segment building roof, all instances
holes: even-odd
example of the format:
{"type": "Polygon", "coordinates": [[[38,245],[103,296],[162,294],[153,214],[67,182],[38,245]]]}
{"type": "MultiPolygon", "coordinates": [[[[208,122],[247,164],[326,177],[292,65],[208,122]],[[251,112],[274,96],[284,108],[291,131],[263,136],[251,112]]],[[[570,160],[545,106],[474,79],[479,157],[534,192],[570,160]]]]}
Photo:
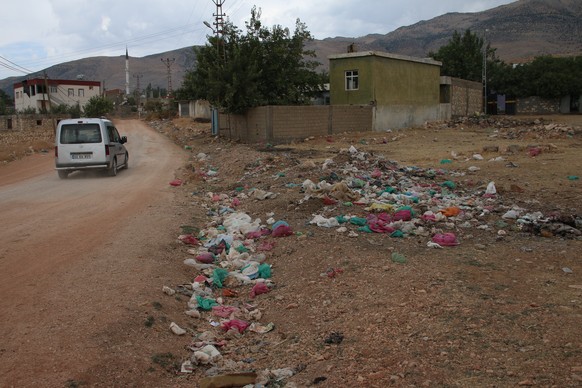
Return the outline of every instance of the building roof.
{"type": "Polygon", "coordinates": [[[361,57],[375,56],[380,57],[399,60],[422,63],[430,65],[442,66],[442,62],[437,61],[430,58],[420,58],[403,55],[384,52],[374,51],[364,51],[360,52],[356,52],[339,54],[334,54],[327,57],[331,60],[336,59],[341,59],[361,57]]]}
{"type": "Polygon", "coordinates": [[[43,85],[47,82],[50,86],[59,85],[63,85],[86,86],[93,86],[100,87],[101,83],[98,81],[73,80],[51,79],[44,80],[44,78],[34,78],[25,80],[18,82],[13,85],[14,89],[19,88],[23,86],[23,82],[26,81],[28,85],[35,85],[39,84],[43,85]]]}

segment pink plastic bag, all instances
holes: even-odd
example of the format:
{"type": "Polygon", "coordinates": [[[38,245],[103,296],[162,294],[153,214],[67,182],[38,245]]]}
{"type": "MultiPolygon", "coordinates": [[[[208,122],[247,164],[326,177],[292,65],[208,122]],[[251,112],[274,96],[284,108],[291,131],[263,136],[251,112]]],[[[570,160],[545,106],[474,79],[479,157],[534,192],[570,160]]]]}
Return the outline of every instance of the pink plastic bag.
{"type": "Polygon", "coordinates": [[[221,328],[226,331],[227,331],[233,328],[236,328],[241,335],[246,329],[247,329],[250,324],[248,322],[236,319],[233,319],[222,323],[221,328]]]}
{"type": "Polygon", "coordinates": [[[270,292],[270,290],[266,284],[262,282],[259,282],[254,285],[249,296],[254,299],[257,295],[258,295],[270,292]]]}
{"type": "Polygon", "coordinates": [[[212,309],[212,314],[216,316],[224,318],[228,318],[234,313],[239,311],[240,310],[236,307],[232,306],[213,306],[212,309]]]}
{"type": "Polygon", "coordinates": [[[176,179],[168,183],[170,184],[170,185],[175,187],[183,185],[182,184],[182,180],[178,179],[176,179]]]}
{"type": "Polygon", "coordinates": [[[445,233],[443,234],[435,234],[432,239],[433,242],[438,244],[442,246],[454,246],[459,245],[459,243],[454,233],[445,233]]]}
{"type": "Polygon", "coordinates": [[[410,221],[412,218],[412,212],[409,210],[398,210],[400,211],[396,211],[393,215],[393,220],[396,221],[401,221],[399,220],[406,221],[410,221]]]}
{"type": "Polygon", "coordinates": [[[183,235],[179,237],[180,241],[181,241],[186,244],[193,245],[199,245],[200,243],[200,241],[198,239],[191,235],[183,235]]]}
{"type": "Polygon", "coordinates": [[[290,226],[285,225],[281,225],[279,226],[273,230],[272,235],[274,237],[284,237],[288,236],[293,235],[293,232],[290,226]]]}
{"type": "Polygon", "coordinates": [[[196,261],[206,264],[210,264],[214,263],[215,259],[216,259],[214,255],[212,253],[208,252],[205,252],[200,254],[195,257],[196,261]]]}

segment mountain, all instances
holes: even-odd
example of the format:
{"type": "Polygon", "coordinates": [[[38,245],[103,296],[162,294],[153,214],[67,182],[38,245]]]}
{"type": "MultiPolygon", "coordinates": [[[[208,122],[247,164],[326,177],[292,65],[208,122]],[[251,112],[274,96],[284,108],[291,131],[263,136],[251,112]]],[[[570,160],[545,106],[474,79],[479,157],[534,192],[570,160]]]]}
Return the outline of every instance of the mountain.
{"type": "MultiPolygon", "coordinates": [[[[486,41],[497,50],[497,56],[507,63],[521,63],[542,55],[559,55],[563,56],[582,55],[582,0],[520,0],[478,13],[450,13],[398,29],[385,35],[373,34],[358,38],[338,37],[309,42],[307,48],[316,52],[317,60],[322,63],[321,68],[327,70],[329,64],[327,59],[328,55],[346,52],[349,45],[354,45],[357,51],[376,50],[425,58],[431,51],[435,52],[449,41],[454,31],[464,32],[467,28],[480,35],[484,34],[486,41]]],[[[82,73],[87,80],[104,81],[106,89],[125,88],[125,55],[117,57],[95,57],[59,64],[46,69],[49,77],[63,79],[74,79],[82,73]]],[[[195,58],[191,47],[181,49],[140,58],[130,58],[130,74],[144,74],[139,83],[142,89],[150,83],[155,87],[167,88],[167,67],[160,59],[175,58],[171,68],[173,89],[180,87],[185,72],[195,64],[195,58]]],[[[22,77],[0,80],[0,87],[12,96],[14,83],[20,81],[22,77]]],[[[136,78],[132,77],[130,81],[131,89],[135,90],[136,78]]]]}

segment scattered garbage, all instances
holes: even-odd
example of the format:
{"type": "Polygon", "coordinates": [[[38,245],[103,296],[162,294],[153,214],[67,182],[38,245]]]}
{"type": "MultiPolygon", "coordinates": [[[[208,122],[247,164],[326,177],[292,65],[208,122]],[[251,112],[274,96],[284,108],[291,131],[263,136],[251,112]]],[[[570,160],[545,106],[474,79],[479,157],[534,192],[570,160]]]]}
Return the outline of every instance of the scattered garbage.
{"type": "Polygon", "coordinates": [[[175,322],[171,322],[170,326],[170,330],[175,334],[180,336],[186,334],[187,332],[186,330],[178,326],[175,322]]]}

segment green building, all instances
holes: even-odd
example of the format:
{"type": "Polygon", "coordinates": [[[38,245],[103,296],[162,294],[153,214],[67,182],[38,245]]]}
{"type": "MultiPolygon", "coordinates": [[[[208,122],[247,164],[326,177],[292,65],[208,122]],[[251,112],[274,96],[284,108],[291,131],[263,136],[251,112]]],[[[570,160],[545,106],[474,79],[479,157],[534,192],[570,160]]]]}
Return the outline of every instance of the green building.
{"type": "Polygon", "coordinates": [[[403,128],[421,125],[427,121],[437,121],[443,118],[440,105],[440,72],[441,62],[430,59],[425,59],[373,51],[347,53],[329,56],[330,64],[330,105],[374,105],[374,130],[380,131],[395,128],[403,128]]]}

